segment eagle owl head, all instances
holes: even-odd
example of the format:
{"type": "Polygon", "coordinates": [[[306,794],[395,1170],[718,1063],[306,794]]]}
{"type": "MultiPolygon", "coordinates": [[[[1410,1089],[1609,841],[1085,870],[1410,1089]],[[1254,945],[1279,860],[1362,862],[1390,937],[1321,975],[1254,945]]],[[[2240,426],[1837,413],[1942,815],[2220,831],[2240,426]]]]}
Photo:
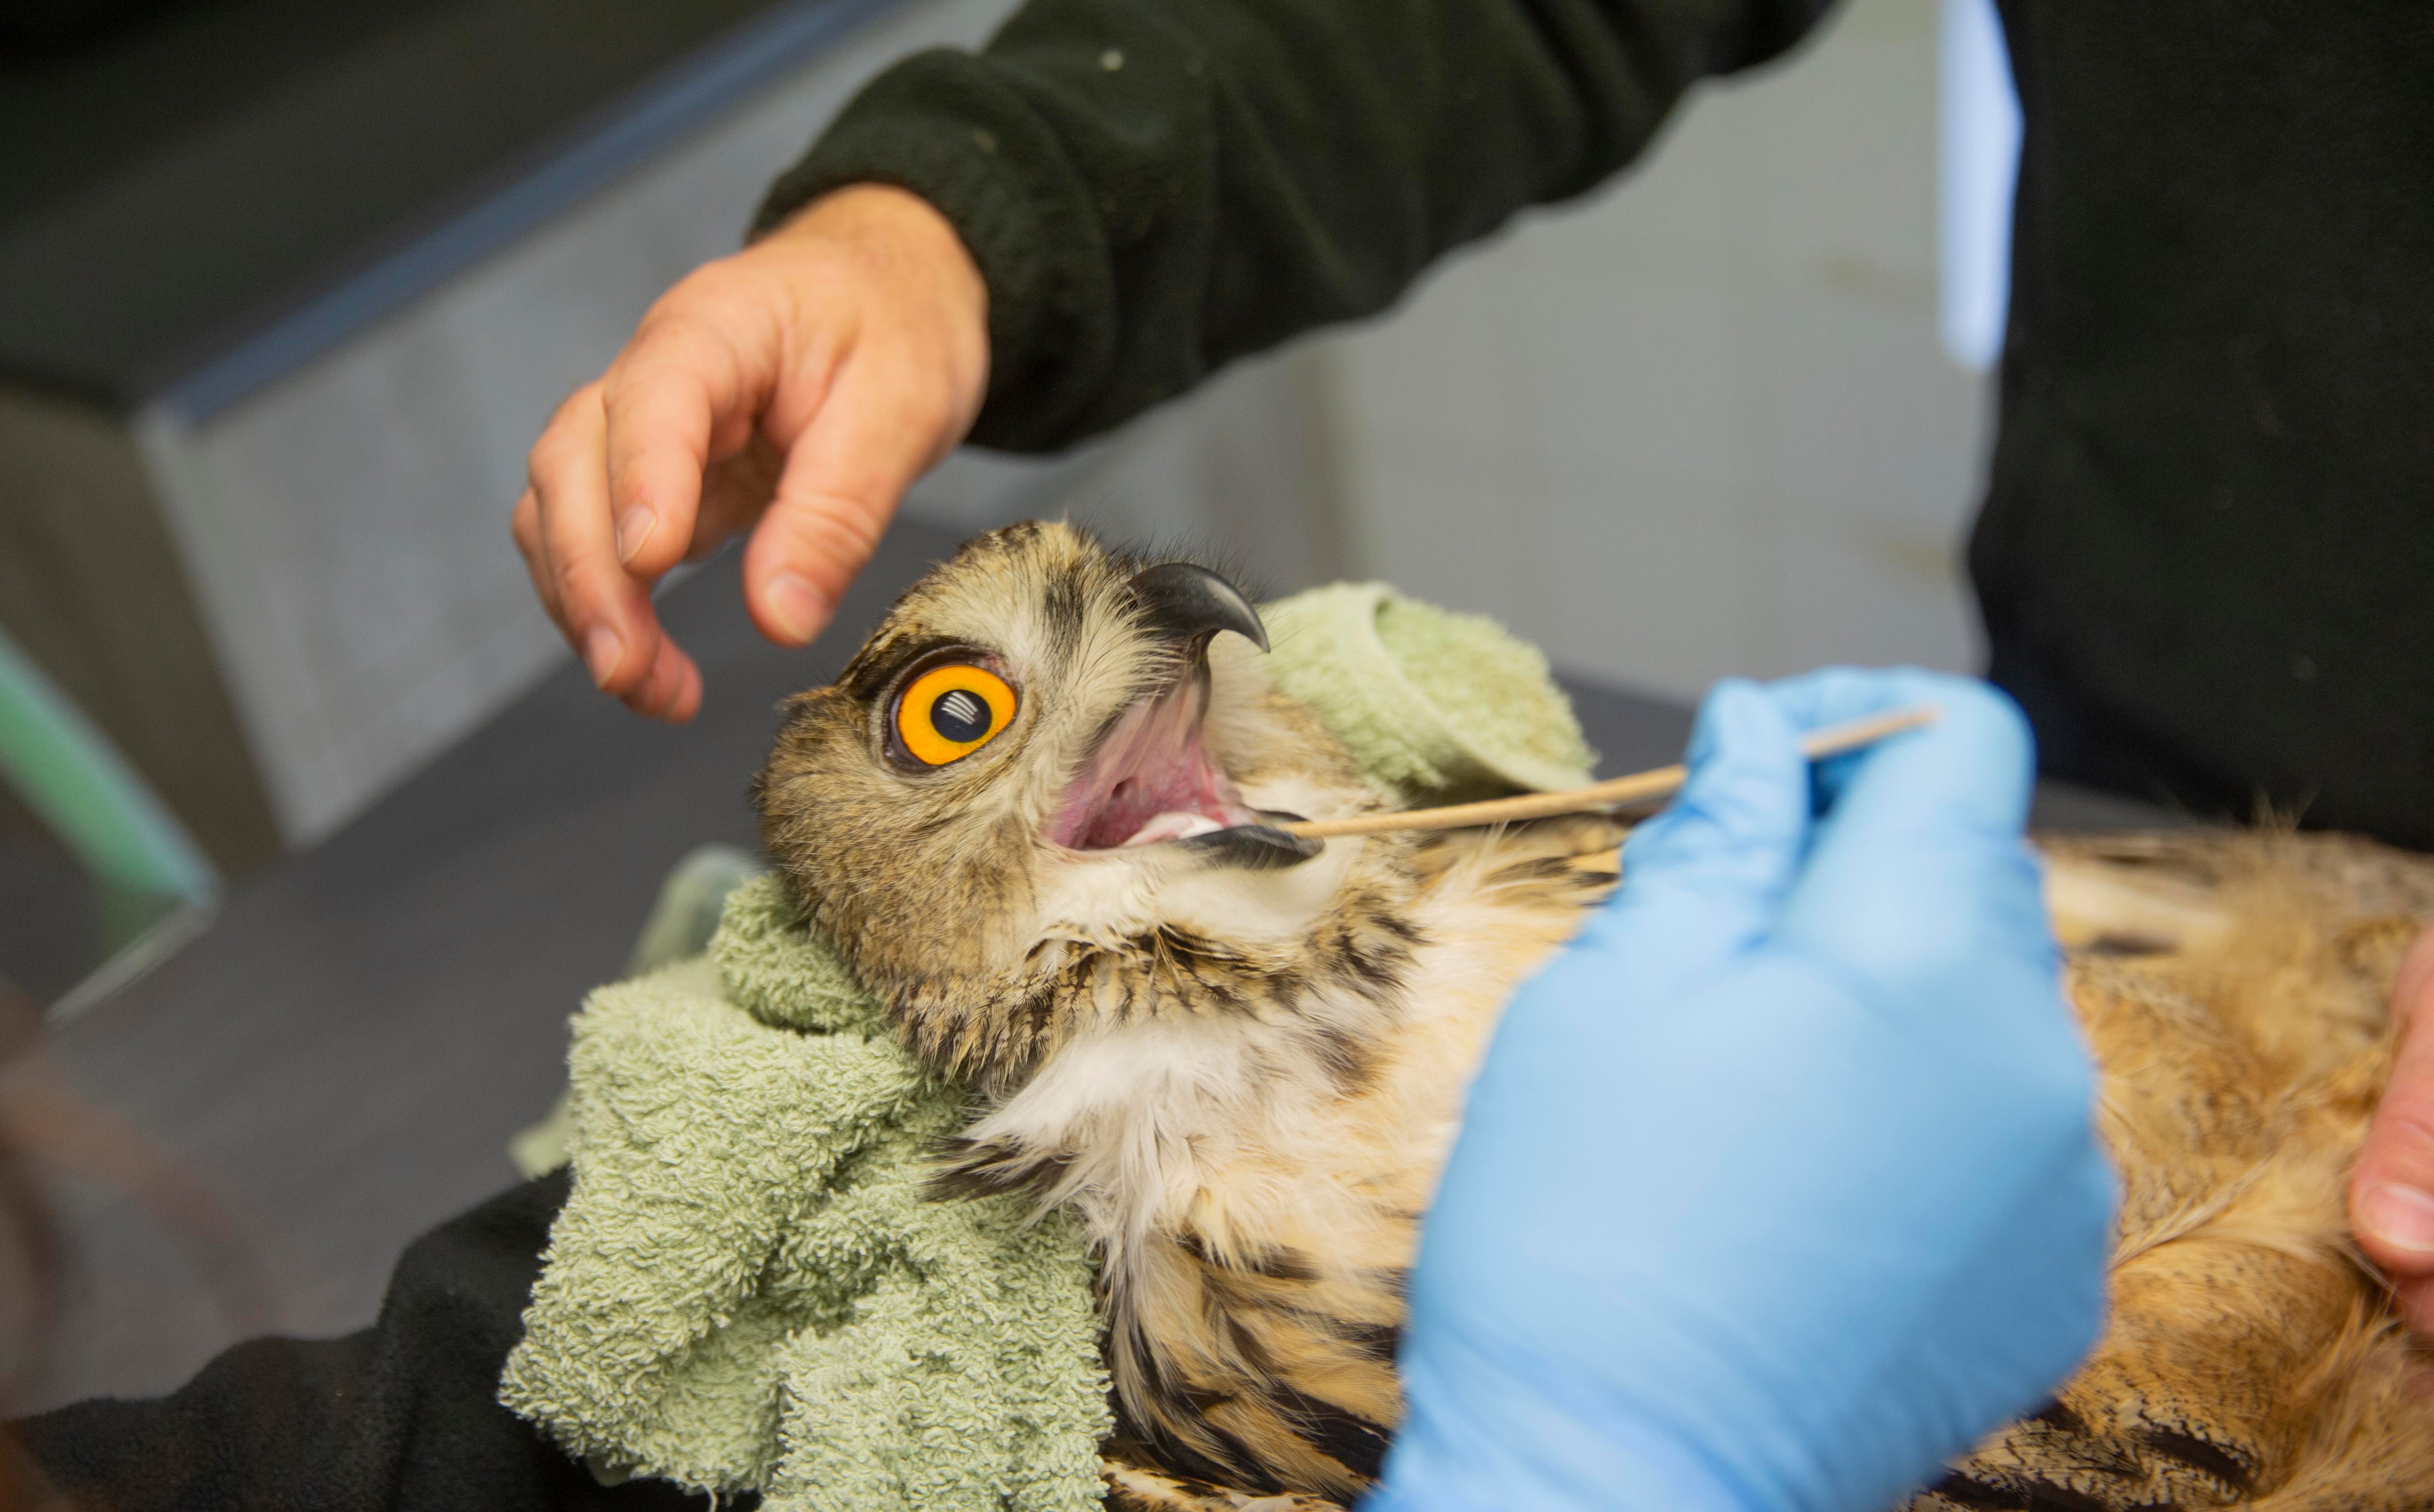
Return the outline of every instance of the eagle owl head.
{"type": "Polygon", "coordinates": [[[1408,848],[1395,840],[1318,845],[1273,827],[1287,819],[1350,814],[1386,802],[1308,708],[1272,689],[1260,668],[1266,632],[1246,596],[1205,566],[1127,556],[1062,523],[1024,523],[980,537],[909,590],[832,685],[795,698],[756,792],[765,841],[807,921],[835,942],[863,980],[892,1006],[912,1045],[933,1068],[1003,1094],[1075,1037],[1152,1017],[1199,1014],[1295,1023],[1320,1037],[1318,1061],[1352,1071],[1359,1034],[1309,1004],[1347,980],[1371,998],[1391,991],[1411,942],[1398,917],[1408,848]]]}

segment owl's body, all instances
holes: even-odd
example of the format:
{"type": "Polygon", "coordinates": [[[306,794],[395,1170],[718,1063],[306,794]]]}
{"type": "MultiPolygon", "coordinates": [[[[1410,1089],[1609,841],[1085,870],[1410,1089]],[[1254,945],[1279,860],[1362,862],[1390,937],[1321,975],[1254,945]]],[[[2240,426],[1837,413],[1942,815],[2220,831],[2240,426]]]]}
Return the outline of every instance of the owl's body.
{"type": "Polygon", "coordinates": [[[985,539],[912,592],[834,688],[800,700],[762,788],[770,841],[810,914],[900,1011],[909,1041],[940,1071],[970,1077],[988,1096],[941,1178],[945,1191],[1022,1189],[1081,1215],[1100,1258],[1110,1371],[1130,1453],[1216,1484],[1351,1498],[1375,1471],[1399,1411],[1393,1360],[1416,1230],[1455,1130],[1463,1087],[1512,988],[1574,929],[1581,907],[1610,884],[1614,829],[1601,819],[1546,824],[1516,837],[1379,838],[1307,850],[1219,846],[1176,813],[1232,827],[1275,815],[1336,816],[1387,804],[1313,714],[1268,688],[1249,640],[1212,637],[1189,609],[1175,631],[1150,624],[1133,586],[1142,570],[1063,527],[1025,527],[985,539]],[[941,657],[962,657],[1017,690],[1015,714],[987,745],[931,768],[891,722],[941,657]]]}
{"type": "MultiPolygon", "coordinates": [[[[1463,1092],[1503,1004],[1613,882],[1614,826],[1593,818],[1433,837],[1295,842],[1272,826],[1281,816],[1334,817],[1387,805],[1313,714],[1266,686],[1250,606],[1206,569],[1124,560],[1066,527],[1030,525],[985,536],[908,593],[835,686],[798,699],[759,790],[768,841],[807,916],[842,947],[927,1062],[977,1087],[982,1106],[942,1167],[941,1192],[1020,1189],[1081,1214],[1098,1253],[1120,1435],[1108,1449],[1111,1504],[1147,1508],[1349,1504],[1375,1470],[1400,1411],[1392,1363],[1418,1224],[1455,1131],[1463,1092]]],[[[2133,859],[2083,850],[2067,858],[2057,914],[2074,951],[2073,989],[2107,1073],[2106,1130],[2128,1181],[2114,1324],[2102,1348],[2051,1413],[2009,1430],[1933,1493],[1957,1507],[2434,1504],[2434,1417],[2397,1385],[2408,1359],[2378,1294],[2342,1248],[2339,1186],[2384,1070],[2380,993],[2408,931],[2434,909],[2434,870],[2371,852],[2374,867],[2288,838],[2185,841],[2133,859]]]]}
{"type": "Polygon", "coordinates": [[[1917,1504],[1917,1512],[2036,1506],[2108,1508],[2247,1506],[2269,1512],[2402,1512],[2434,1506],[2434,1391],[2377,1279],[2351,1244],[2343,1204],[2348,1173],[2391,1067],[2386,1002],[2402,952],[2434,914],[2434,860],[2344,838],[2202,829],[2197,832],[2048,840],[2048,898],[2068,959],[2066,987],[2100,1064],[2100,1129],[2123,1179],[2107,1333],[2048,1410],[1997,1433],[1917,1504]]]}

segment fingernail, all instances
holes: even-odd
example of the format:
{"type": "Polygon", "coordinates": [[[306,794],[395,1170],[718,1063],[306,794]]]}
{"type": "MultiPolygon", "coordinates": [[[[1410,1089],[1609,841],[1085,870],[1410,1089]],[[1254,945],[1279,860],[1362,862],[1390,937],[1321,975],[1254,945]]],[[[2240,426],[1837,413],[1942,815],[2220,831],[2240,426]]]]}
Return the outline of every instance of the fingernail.
{"type": "Polygon", "coordinates": [[[596,687],[605,688],[617,668],[622,656],[623,645],[622,638],[613,629],[600,624],[589,631],[585,639],[585,661],[596,687]]]}
{"type": "Polygon", "coordinates": [[[2434,1254],[2434,1195],[2396,1183],[2381,1183],[2369,1187],[2359,1198],[2359,1217],[2361,1226],[2391,1247],[2434,1254]]]}
{"type": "Polygon", "coordinates": [[[788,572],[772,580],[765,595],[771,616],[787,638],[799,642],[809,641],[823,626],[830,612],[825,598],[806,578],[788,572]]]}
{"type": "Polygon", "coordinates": [[[658,522],[657,514],[645,505],[629,506],[619,516],[616,528],[616,545],[621,563],[629,562],[648,540],[658,522]]]}

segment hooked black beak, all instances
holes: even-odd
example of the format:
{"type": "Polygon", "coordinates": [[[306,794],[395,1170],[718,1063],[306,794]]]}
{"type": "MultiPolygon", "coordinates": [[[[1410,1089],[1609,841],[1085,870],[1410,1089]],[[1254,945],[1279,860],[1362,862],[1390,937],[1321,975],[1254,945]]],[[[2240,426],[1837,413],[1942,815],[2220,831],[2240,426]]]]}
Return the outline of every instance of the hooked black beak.
{"type": "Polygon", "coordinates": [[[1255,608],[1241,589],[1216,572],[1197,565],[1180,562],[1158,565],[1140,571],[1129,584],[1142,606],[1149,625],[1162,636],[1186,643],[1202,640],[1222,630],[1230,630],[1249,639],[1263,652],[1270,650],[1267,634],[1255,608]]]}

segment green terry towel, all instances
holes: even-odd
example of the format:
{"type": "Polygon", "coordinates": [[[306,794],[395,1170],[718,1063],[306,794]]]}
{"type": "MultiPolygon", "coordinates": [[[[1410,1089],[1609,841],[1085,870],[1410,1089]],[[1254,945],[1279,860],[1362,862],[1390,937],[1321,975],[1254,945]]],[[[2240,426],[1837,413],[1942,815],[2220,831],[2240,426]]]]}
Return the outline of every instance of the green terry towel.
{"type": "Polygon", "coordinates": [[[1520,790],[1557,790],[1589,784],[1596,762],[1566,697],[1552,682],[1544,654],[1484,617],[1443,610],[1373,583],[1335,585],[1307,591],[1262,609],[1273,647],[1270,673],[1278,688],[1313,707],[1372,776],[1413,804],[1453,804],[1520,790]]]}
{"type": "MultiPolygon", "coordinates": [[[[1088,1259],[1076,1226],[1056,1214],[1033,1222],[1021,1197],[925,1202],[928,1151],[969,1116],[966,1095],[925,1076],[827,944],[801,928],[774,876],[734,885],[706,952],[593,993],[574,1019],[566,1112],[526,1141],[572,1159],[574,1179],[501,1386],[500,1398],[608,1480],[645,1474],[713,1493],[761,1491],[770,1511],[920,1508],[928,1512],[1078,1512],[1102,1501],[1096,1450],[1109,1428],[1088,1259]]],[[[1487,620],[1433,609],[1372,584],[1317,588],[1264,609],[1276,650],[1264,663],[1281,688],[1311,705],[1377,780],[1414,805],[1586,783],[1594,760],[1541,654],[1487,620]]],[[[696,858],[674,878],[637,962],[657,961],[699,935],[697,898],[728,888],[731,860],[696,858]]]]}
{"type": "Polygon", "coordinates": [[[1020,1198],[925,1202],[926,1151],[959,1125],[964,1099],[929,1080],[889,1033],[881,1009],[798,925],[774,876],[736,888],[708,955],[593,994],[574,1024],[573,1192],[557,1223],[500,1398],[609,1480],[643,1473],[716,1493],[761,1489],[771,1511],[887,1507],[1061,1512],[1099,1503],[1096,1448],[1109,1427],[1087,1258],[1076,1230],[1059,1216],[1030,1224],[1020,1198]]]}

